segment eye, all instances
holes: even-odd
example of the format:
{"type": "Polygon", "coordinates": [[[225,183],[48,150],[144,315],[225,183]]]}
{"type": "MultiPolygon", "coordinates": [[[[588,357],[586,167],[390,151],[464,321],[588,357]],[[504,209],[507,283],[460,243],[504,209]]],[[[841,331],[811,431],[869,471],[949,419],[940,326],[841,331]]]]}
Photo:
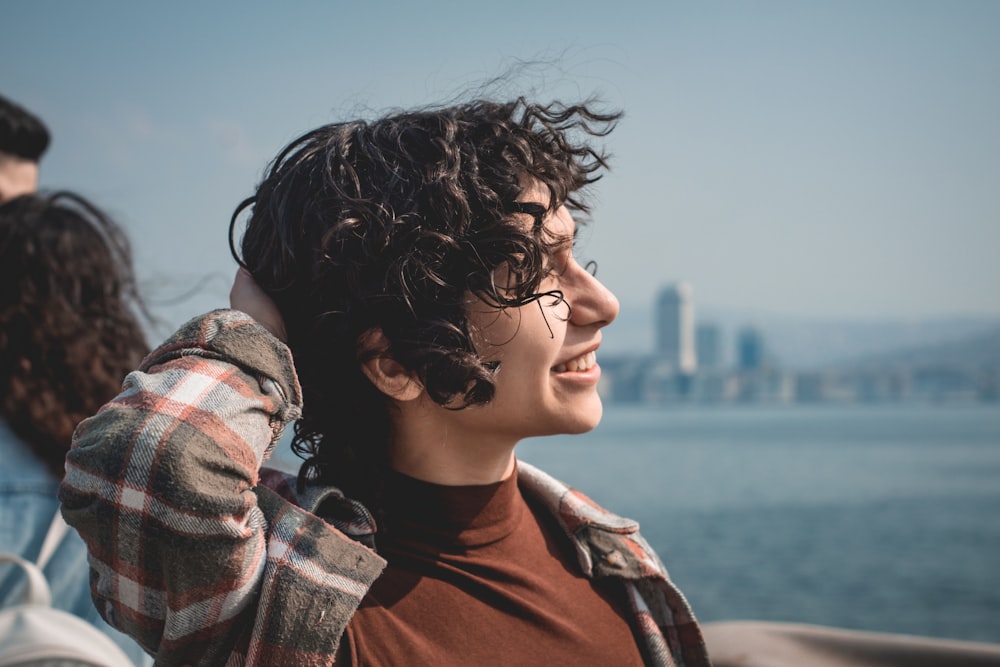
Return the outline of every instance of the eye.
{"type": "Polygon", "coordinates": [[[506,206],[511,212],[528,214],[534,218],[534,224],[533,231],[538,232],[544,227],[544,218],[547,212],[546,207],[536,202],[511,202],[506,206]]]}

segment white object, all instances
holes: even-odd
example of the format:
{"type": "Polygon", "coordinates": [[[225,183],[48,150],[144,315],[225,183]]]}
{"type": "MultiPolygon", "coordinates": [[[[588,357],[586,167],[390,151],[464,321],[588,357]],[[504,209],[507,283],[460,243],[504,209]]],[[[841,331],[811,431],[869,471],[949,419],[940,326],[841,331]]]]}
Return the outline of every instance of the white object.
{"type": "Polygon", "coordinates": [[[113,640],[86,621],[69,613],[51,607],[51,593],[42,569],[54,552],[68,527],[57,511],[44,542],[37,563],[32,563],[14,554],[0,554],[0,563],[12,563],[26,572],[28,583],[23,598],[11,605],[0,608],[0,667],[135,667],[131,661],[113,640]]]}

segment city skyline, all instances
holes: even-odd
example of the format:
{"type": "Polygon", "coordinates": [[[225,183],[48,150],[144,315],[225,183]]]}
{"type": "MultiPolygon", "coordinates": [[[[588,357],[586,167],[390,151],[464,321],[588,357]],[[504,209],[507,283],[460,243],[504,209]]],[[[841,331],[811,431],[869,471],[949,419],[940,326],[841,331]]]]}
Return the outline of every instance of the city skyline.
{"type": "Polygon", "coordinates": [[[799,366],[782,361],[781,347],[769,339],[767,321],[760,325],[741,323],[729,332],[733,352],[728,362],[721,355],[724,327],[717,322],[698,320],[693,287],[685,280],[662,285],[652,306],[650,328],[654,342],[651,351],[636,347],[602,353],[601,395],[610,402],[640,404],[709,403],[778,404],[801,403],[972,402],[996,403],[1000,398],[1000,322],[980,335],[963,340],[909,349],[898,341],[882,353],[834,363],[799,366]]]}
{"type": "Polygon", "coordinates": [[[1000,317],[972,317],[920,319],[886,318],[875,320],[799,317],[742,309],[728,310],[706,307],[694,296],[701,292],[684,278],[661,281],[654,299],[650,303],[622,309],[618,319],[607,329],[602,348],[604,352],[615,356],[636,354],[661,357],[676,367],[678,337],[664,343],[663,330],[677,329],[679,319],[675,316],[663,320],[663,294],[672,293],[678,285],[684,285],[689,328],[693,323],[697,369],[740,365],[740,335],[752,331],[760,340],[760,359],[766,364],[798,369],[816,368],[863,361],[887,353],[894,354],[931,346],[954,344],[1000,331],[1000,317]]]}

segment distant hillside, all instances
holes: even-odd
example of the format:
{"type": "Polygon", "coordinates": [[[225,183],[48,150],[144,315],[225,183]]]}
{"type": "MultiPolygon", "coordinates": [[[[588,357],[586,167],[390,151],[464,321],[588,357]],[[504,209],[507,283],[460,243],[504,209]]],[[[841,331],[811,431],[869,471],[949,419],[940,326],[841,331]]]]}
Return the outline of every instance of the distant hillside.
{"type": "MultiPolygon", "coordinates": [[[[769,357],[781,366],[794,369],[820,368],[835,365],[873,362],[896,354],[926,356],[939,355],[943,358],[963,354],[970,360],[981,357],[988,361],[996,358],[995,338],[1000,330],[1000,317],[975,316],[914,320],[832,320],[706,308],[696,310],[696,321],[716,323],[722,330],[723,360],[732,362],[736,333],[744,326],[753,325],[763,333],[769,357]]],[[[625,305],[618,320],[607,329],[602,349],[616,355],[643,355],[653,352],[653,318],[651,309],[625,305]]]]}
{"type": "Polygon", "coordinates": [[[863,356],[851,361],[847,365],[874,367],[956,367],[968,369],[1000,369],[1000,326],[990,331],[958,340],[916,347],[906,347],[893,351],[880,354],[863,356]]]}
{"type": "Polygon", "coordinates": [[[778,317],[759,323],[770,351],[781,365],[794,368],[815,368],[854,363],[860,360],[874,360],[884,355],[892,355],[904,350],[923,351],[934,348],[964,345],[966,341],[993,334],[1000,328],[1000,318],[946,318],[925,320],[821,321],[778,317]]]}

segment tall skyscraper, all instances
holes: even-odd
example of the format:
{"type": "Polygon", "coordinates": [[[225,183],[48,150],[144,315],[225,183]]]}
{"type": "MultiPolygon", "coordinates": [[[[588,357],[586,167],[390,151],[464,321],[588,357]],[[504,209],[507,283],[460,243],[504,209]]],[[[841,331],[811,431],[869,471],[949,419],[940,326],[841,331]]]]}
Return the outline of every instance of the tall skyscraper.
{"type": "Polygon", "coordinates": [[[718,368],[721,364],[721,334],[718,325],[705,323],[697,325],[695,337],[698,367],[702,369],[711,368],[718,368]]]}
{"type": "Polygon", "coordinates": [[[660,293],[657,302],[656,325],[657,354],[660,359],[667,362],[675,372],[683,374],[693,374],[697,368],[693,298],[692,288],[686,283],[682,282],[665,287],[660,293]]]}
{"type": "Polygon", "coordinates": [[[748,326],[740,331],[737,344],[737,356],[740,370],[751,371],[759,369],[764,365],[764,344],[763,337],[760,331],[754,327],[748,326]]]}

